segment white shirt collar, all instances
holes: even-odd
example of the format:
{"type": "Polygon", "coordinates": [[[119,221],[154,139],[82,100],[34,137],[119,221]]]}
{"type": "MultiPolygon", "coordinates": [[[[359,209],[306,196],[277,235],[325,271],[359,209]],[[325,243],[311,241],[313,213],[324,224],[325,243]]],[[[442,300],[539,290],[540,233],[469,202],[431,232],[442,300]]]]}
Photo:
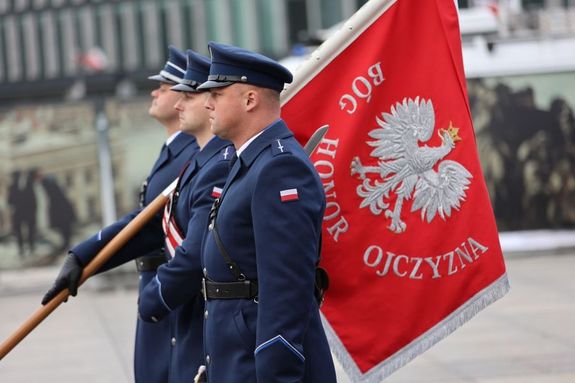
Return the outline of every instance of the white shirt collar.
{"type": "Polygon", "coordinates": [[[252,137],[247,141],[238,149],[236,150],[236,154],[238,157],[238,159],[240,155],[249,145],[252,142],[266,130],[264,129],[252,137]]]}
{"type": "Polygon", "coordinates": [[[236,154],[238,157],[239,159],[240,154],[259,136],[271,126],[272,126],[280,119],[278,119],[258,133],[252,137],[247,141],[238,149],[236,150],[236,154]]]}
{"type": "Polygon", "coordinates": [[[176,137],[181,133],[181,131],[177,131],[171,135],[167,138],[166,143],[165,141],[166,146],[169,146],[171,142],[173,142],[176,137]]]}

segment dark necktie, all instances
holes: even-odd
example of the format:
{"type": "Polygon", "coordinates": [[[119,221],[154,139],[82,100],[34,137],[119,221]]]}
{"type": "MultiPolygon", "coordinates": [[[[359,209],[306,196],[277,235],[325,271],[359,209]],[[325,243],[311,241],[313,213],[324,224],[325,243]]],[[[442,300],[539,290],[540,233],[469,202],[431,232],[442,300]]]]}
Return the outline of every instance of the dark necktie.
{"type": "Polygon", "coordinates": [[[159,157],[165,156],[168,153],[166,153],[168,149],[168,146],[164,143],[161,148],[161,149],[159,157]]]}
{"type": "Polygon", "coordinates": [[[164,144],[161,149],[160,153],[152,169],[151,174],[155,173],[155,172],[169,157],[169,152],[168,145],[164,144]]]}
{"type": "Polygon", "coordinates": [[[235,152],[230,160],[229,165],[229,169],[231,170],[233,166],[238,159],[237,152],[236,154],[235,152]]]}

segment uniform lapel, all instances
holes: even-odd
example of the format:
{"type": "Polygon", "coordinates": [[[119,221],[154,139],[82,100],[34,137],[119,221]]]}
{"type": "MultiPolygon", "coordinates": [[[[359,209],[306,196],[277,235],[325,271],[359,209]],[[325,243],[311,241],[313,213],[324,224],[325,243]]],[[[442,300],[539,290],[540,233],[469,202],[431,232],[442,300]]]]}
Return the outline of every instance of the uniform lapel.
{"type": "MultiPolygon", "coordinates": [[[[197,145],[195,137],[185,133],[181,132],[182,133],[178,134],[170,144],[169,147],[171,155],[175,157],[179,155],[182,151],[190,145],[193,145],[197,147],[197,145]]],[[[199,150],[199,148],[196,149],[199,150]]]]}
{"type": "Polygon", "coordinates": [[[250,167],[259,154],[267,147],[268,147],[273,140],[278,139],[291,137],[293,134],[287,127],[283,120],[280,119],[265,129],[265,131],[252,142],[248,146],[241,154],[239,158],[235,162],[229,174],[222,192],[221,200],[222,200],[227,190],[239,174],[242,167],[250,167]]]}
{"type": "Polygon", "coordinates": [[[195,175],[209,160],[220,152],[225,146],[229,145],[231,144],[227,141],[222,140],[217,137],[213,137],[206,145],[203,149],[194,156],[194,160],[184,174],[182,178],[181,186],[182,186],[189,182],[195,175]]]}
{"type": "Polygon", "coordinates": [[[169,145],[164,145],[161,152],[159,157],[156,162],[150,174],[152,175],[168,162],[172,158],[176,157],[186,148],[190,145],[197,145],[194,137],[184,133],[179,133],[169,145]]]}
{"type": "Polygon", "coordinates": [[[273,142],[278,139],[284,139],[293,136],[293,134],[287,127],[283,120],[279,119],[271,125],[245,149],[240,158],[245,166],[249,167],[263,150],[269,146],[273,142]]]}
{"type": "Polygon", "coordinates": [[[189,181],[197,171],[198,165],[197,161],[197,157],[196,155],[185,171],[181,178],[180,183],[179,189],[181,190],[189,181]]]}
{"type": "Polygon", "coordinates": [[[150,175],[152,175],[165,163],[169,160],[170,156],[170,151],[168,146],[164,144],[162,147],[160,154],[153,167],[151,173],[150,171],[150,175]]]}
{"type": "Polygon", "coordinates": [[[241,163],[242,162],[241,158],[237,158],[234,163],[226,180],[226,182],[223,188],[222,193],[220,198],[222,201],[229,187],[239,173],[240,170],[242,166],[241,163]]]}

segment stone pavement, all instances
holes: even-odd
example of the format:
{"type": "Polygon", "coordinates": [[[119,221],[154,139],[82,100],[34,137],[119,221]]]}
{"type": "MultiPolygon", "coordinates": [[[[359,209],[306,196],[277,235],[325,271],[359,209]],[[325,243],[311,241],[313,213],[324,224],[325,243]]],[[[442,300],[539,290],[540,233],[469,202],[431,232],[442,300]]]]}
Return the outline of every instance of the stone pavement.
{"type": "MultiPolygon", "coordinates": [[[[558,253],[551,252],[508,257],[507,263],[511,289],[509,294],[480,313],[468,323],[447,338],[388,378],[388,383],[575,383],[575,277],[575,250],[558,253]]],[[[123,383],[132,381],[132,353],[136,306],[136,293],[135,289],[99,290],[102,283],[95,279],[82,288],[80,296],[63,305],[47,319],[0,363],[0,383],[29,383],[42,382],[123,383]]],[[[0,325],[0,341],[4,339],[38,308],[42,291],[57,273],[57,267],[34,270],[0,271],[0,306],[2,310],[2,321],[0,325]]],[[[338,369],[338,382],[349,383],[342,370],[338,369]]]]}

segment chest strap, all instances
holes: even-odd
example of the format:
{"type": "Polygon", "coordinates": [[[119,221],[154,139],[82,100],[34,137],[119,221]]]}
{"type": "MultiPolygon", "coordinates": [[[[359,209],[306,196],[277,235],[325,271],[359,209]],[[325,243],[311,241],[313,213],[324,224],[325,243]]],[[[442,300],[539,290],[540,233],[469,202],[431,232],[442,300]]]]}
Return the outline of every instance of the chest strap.
{"type": "Polygon", "coordinates": [[[227,251],[220,237],[217,224],[217,216],[218,212],[221,202],[221,197],[215,200],[212,206],[209,216],[209,230],[212,231],[213,235],[216,245],[228,267],[228,268],[238,282],[246,281],[246,277],[241,271],[237,263],[232,260],[227,251]]]}

